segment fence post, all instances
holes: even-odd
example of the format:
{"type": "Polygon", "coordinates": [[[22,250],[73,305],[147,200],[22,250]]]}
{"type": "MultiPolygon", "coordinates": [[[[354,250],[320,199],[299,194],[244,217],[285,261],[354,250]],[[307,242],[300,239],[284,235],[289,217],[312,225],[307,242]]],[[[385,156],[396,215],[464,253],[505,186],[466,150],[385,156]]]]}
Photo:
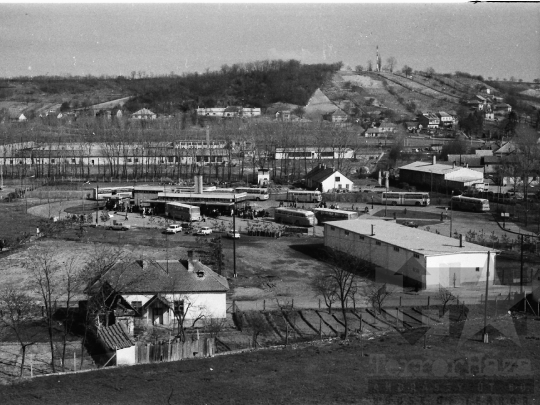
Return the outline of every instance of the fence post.
{"type": "Polygon", "coordinates": [[[74,351],[73,356],[73,371],[76,371],[76,354],[74,351]]]}
{"type": "Polygon", "coordinates": [[[265,312],[266,309],[266,307],[265,302],[267,301],[263,300],[263,309],[265,312]]]}
{"type": "Polygon", "coordinates": [[[430,296],[428,296],[428,298],[427,305],[429,309],[430,306],[430,296]]]}

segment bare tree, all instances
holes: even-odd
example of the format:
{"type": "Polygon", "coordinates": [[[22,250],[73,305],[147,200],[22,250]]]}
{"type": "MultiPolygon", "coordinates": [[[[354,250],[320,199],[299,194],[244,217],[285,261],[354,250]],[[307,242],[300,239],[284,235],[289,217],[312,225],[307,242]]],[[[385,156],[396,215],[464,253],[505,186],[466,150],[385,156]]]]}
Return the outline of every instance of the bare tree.
{"type": "Polygon", "coordinates": [[[21,348],[21,356],[20,375],[22,378],[25,363],[27,348],[36,343],[39,328],[33,327],[39,318],[39,308],[36,304],[35,299],[29,296],[27,293],[18,291],[12,288],[7,288],[0,292],[0,325],[4,331],[15,336],[21,348]]]}
{"type": "Polygon", "coordinates": [[[64,259],[53,249],[47,250],[40,250],[33,254],[26,265],[31,275],[30,287],[34,289],[41,298],[48,332],[51,351],[51,364],[53,372],[56,372],[55,363],[56,355],[54,345],[54,326],[58,316],[57,312],[59,303],[65,307],[65,316],[60,319],[64,325],[62,359],[62,365],[64,361],[67,337],[70,332],[69,310],[69,306],[78,285],[77,280],[79,279],[78,270],[78,264],[75,257],[64,259]]]}
{"type": "Polygon", "coordinates": [[[387,59],[387,65],[390,72],[394,72],[393,71],[397,64],[397,61],[395,57],[391,56],[387,59]]]}
{"type": "Polygon", "coordinates": [[[327,292],[334,291],[333,293],[341,305],[341,309],[344,325],[344,339],[348,338],[348,329],[347,310],[349,301],[353,301],[353,297],[357,291],[358,277],[368,274],[371,270],[369,263],[353,255],[343,252],[339,252],[329,249],[325,249],[321,258],[325,263],[327,268],[325,274],[328,283],[333,286],[328,288],[327,292]]]}
{"type": "Polygon", "coordinates": [[[262,334],[263,335],[268,333],[272,331],[272,327],[267,321],[265,317],[258,311],[251,310],[244,313],[245,317],[249,320],[249,326],[252,332],[253,340],[253,347],[259,345],[258,341],[258,337],[262,334]]]}
{"type": "Polygon", "coordinates": [[[448,288],[443,287],[439,285],[438,297],[441,301],[443,306],[442,309],[442,315],[444,315],[446,311],[446,306],[451,302],[456,301],[458,297],[453,294],[448,288]]]}
{"type": "Polygon", "coordinates": [[[366,291],[366,295],[371,304],[372,307],[380,313],[382,310],[382,306],[384,302],[388,297],[392,295],[392,291],[388,290],[386,282],[385,284],[379,285],[375,285],[371,287],[366,291]]]}
{"type": "Polygon", "coordinates": [[[330,315],[332,311],[332,306],[338,299],[337,295],[336,286],[332,278],[328,274],[322,273],[318,273],[312,282],[312,286],[317,295],[323,297],[326,306],[328,309],[330,315]]]}

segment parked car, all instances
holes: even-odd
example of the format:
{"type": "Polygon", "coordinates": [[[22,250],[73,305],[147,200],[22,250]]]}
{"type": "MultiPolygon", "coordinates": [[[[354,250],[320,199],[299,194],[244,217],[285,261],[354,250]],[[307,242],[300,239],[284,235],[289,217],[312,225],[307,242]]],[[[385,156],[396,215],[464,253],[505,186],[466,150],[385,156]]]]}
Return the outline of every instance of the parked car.
{"type": "Polygon", "coordinates": [[[418,228],[418,223],[417,223],[413,221],[406,221],[401,224],[412,228],[418,228]]]}
{"type": "Polygon", "coordinates": [[[374,186],[362,187],[361,190],[363,192],[382,193],[386,191],[386,187],[376,185],[378,186],[374,186]]]}
{"type": "Polygon", "coordinates": [[[212,233],[212,229],[208,227],[201,227],[201,228],[197,230],[196,235],[210,235],[212,233]]]}
{"type": "Polygon", "coordinates": [[[229,230],[227,233],[227,237],[231,238],[232,239],[239,239],[240,237],[240,233],[237,231],[229,230]]]}
{"type": "Polygon", "coordinates": [[[175,234],[182,231],[182,225],[172,224],[168,226],[168,228],[164,231],[167,233],[175,234]]]}
{"type": "Polygon", "coordinates": [[[132,227],[128,224],[122,223],[115,220],[112,225],[107,226],[107,228],[105,229],[112,230],[119,230],[126,231],[130,229],[132,227]]]}

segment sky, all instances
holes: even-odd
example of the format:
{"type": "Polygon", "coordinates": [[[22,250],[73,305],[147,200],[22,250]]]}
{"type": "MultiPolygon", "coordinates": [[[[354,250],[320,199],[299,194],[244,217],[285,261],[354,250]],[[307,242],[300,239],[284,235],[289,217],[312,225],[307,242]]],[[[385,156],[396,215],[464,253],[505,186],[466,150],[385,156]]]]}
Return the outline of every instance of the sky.
{"type": "Polygon", "coordinates": [[[366,65],[368,60],[375,61],[377,45],[384,65],[389,56],[396,58],[398,70],[405,64],[418,71],[432,66],[436,72],[451,73],[458,71],[500,79],[514,77],[528,82],[540,77],[540,4],[450,3],[443,4],[427,3],[299,3],[295,4],[279,3],[128,3],[106,4],[102,3],[44,4],[0,3],[0,77],[48,75],[130,75],[131,71],[159,74],[198,72],[219,70],[222,65],[274,59],[295,59],[305,63],[331,63],[340,61],[349,66],[366,65]]]}

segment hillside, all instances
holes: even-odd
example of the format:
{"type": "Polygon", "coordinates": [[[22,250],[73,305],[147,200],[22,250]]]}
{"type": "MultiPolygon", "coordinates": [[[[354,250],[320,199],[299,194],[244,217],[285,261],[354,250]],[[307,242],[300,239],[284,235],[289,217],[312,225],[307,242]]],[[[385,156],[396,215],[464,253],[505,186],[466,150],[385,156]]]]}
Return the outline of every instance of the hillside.
{"type": "Polygon", "coordinates": [[[399,72],[356,72],[340,69],[341,63],[308,65],[293,60],[288,61],[267,61],[223,66],[220,71],[188,74],[183,76],[135,77],[50,77],[46,76],[0,80],[0,110],[24,112],[27,117],[31,119],[46,111],[70,108],[77,108],[100,104],[106,109],[109,101],[125,98],[122,102],[126,111],[133,112],[145,106],[158,114],[174,115],[201,107],[212,107],[236,105],[269,109],[269,113],[275,112],[277,106],[305,106],[319,87],[330,100],[329,109],[338,106],[347,112],[358,115],[379,110],[385,111],[387,116],[394,121],[409,120],[419,111],[456,111],[464,100],[470,99],[483,89],[489,89],[492,94],[499,94],[516,109],[531,113],[532,107],[539,107],[538,85],[529,83],[483,81],[481,77],[461,72],[452,75],[418,72],[407,76],[399,72]]]}

